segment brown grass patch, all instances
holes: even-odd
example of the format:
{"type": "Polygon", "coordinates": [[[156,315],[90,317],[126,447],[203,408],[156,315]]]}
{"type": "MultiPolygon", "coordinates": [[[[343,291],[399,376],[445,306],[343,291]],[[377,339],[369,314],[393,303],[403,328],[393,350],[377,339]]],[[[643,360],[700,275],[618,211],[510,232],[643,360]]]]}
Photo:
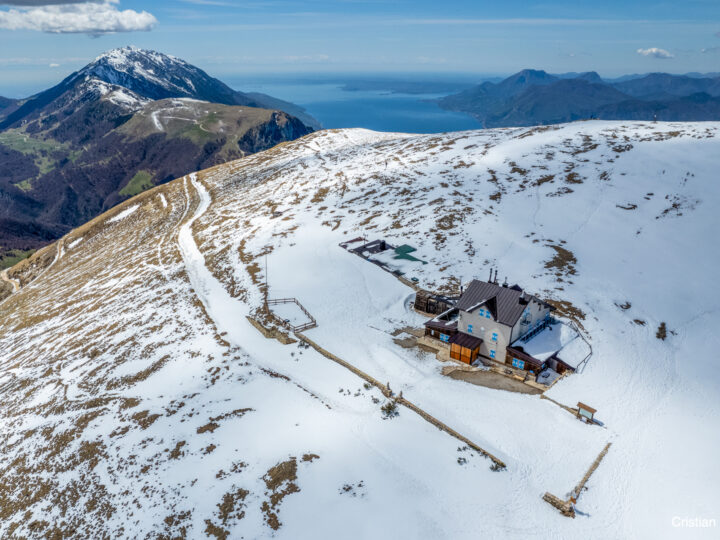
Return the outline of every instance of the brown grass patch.
{"type": "Polygon", "coordinates": [[[161,415],[159,414],[150,414],[148,409],[134,414],[131,418],[144,430],[151,426],[161,415]]]}
{"type": "Polygon", "coordinates": [[[239,488],[233,492],[229,492],[223,495],[223,498],[221,503],[217,505],[219,509],[219,516],[224,526],[231,520],[239,520],[243,519],[245,515],[244,506],[245,506],[244,501],[250,491],[240,488],[239,488]]]}
{"type": "Polygon", "coordinates": [[[586,314],[579,308],[573,305],[570,301],[564,300],[547,300],[547,302],[555,308],[558,315],[571,320],[577,324],[582,329],[584,329],[582,322],[586,319],[586,314]]]}
{"type": "Polygon", "coordinates": [[[544,175],[534,182],[534,186],[538,187],[546,183],[552,183],[554,180],[555,176],[553,175],[544,175]]]}
{"type": "Polygon", "coordinates": [[[563,275],[575,275],[576,273],[575,265],[577,264],[577,260],[573,253],[562,246],[552,244],[548,246],[556,252],[553,258],[546,262],[544,266],[547,269],[555,271],[555,275],[559,277],[563,275]]]}
{"type": "Polygon", "coordinates": [[[176,445],[174,449],[169,452],[169,459],[179,459],[185,453],[180,450],[186,445],[186,441],[179,441],[176,445]]]}
{"type": "Polygon", "coordinates": [[[310,202],[313,203],[319,203],[323,202],[327,195],[329,191],[329,187],[325,187],[317,190],[310,202]]]}
{"type": "Polygon", "coordinates": [[[290,494],[299,492],[300,490],[296,483],[297,477],[297,462],[295,457],[292,457],[286,461],[281,462],[269,469],[263,477],[268,491],[268,500],[262,503],[261,509],[265,515],[265,519],[268,526],[274,530],[278,530],[282,524],[279,520],[278,515],[277,508],[284,498],[290,494]]]}

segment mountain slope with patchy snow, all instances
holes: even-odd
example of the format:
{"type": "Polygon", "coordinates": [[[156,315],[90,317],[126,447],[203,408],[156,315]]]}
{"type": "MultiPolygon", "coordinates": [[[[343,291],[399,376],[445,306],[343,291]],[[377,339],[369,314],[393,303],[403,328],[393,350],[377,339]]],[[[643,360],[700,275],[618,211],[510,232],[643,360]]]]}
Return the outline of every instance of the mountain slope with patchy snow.
{"type": "Polygon", "coordinates": [[[321,132],[148,191],[78,229],[7,273],[22,286],[0,304],[1,471],[0,526],[1,535],[90,534],[100,528],[111,536],[351,537],[476,538],[622,538],[673,537],[672,517],[714,517],[720,471],[716,459],[720,382],[713,365],[719,298],[712,285],[719,254],[712,247],[718,231],[720,125],[588,122],[560,126],[417,136],[350,130],[321,132]],[[547,395],[570,407],[581,400],[597,408],[603,427],[585,425],[547,399],[481,387],[444,377],[434,355],[402,347],[394,338],[401,329],[425,321],[406,306],[412,290],[386,272],[337,246],[361,235],[417,246],[420,263],[408,272],[425,288],[450,291],[473,277],[486,278],[489,268],[556,304],[561,315],[578,321],[595,351],[585,371],[559,381],[547,395]],[[505,462],[507,470],[492,472],[491,463],[402,406],[396,418],[382,419],[383,394],[317,351],[265,338],[245,317],[260,319],[265,282],[271,298],[296,297],[319,323],[306,336],[396,391],[505,462]],[[540,499],[546,490],[564,498],[607,442],[614,443],[577,504],[578,517],[570,521],[540,499]],[[668,333],[663,341],[655,336],[662,322],[668,333]]]}

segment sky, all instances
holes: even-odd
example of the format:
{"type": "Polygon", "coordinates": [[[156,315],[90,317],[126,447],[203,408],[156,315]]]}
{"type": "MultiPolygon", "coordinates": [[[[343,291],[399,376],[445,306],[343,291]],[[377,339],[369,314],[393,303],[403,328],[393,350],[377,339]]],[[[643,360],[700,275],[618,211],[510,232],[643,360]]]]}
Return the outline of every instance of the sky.
{"type": "Polygon", "coordinates": [[[647,0],[502,1],[468,0],[171,0],[152,2],[129,0],[64,1],[60,0],[0,0],[0,95],[20,98],[49,87],[107,50],[124,45],[134,45],[178,56],[220,78],[254,74],[297,76],[322,73],[380,73],[417,78],[419,74],[447,74],[507,75],[525,68],[543,69],[553,73],[595,70],[605,77],[661,71],[675,73],[720,71],[720,0],[651,1],[647,0]]]}

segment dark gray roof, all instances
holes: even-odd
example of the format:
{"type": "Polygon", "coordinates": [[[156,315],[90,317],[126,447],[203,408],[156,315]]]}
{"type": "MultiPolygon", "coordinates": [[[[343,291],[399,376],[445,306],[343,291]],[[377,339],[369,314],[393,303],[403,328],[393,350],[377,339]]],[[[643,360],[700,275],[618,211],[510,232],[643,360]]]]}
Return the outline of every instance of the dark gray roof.
{"type": "Polygon", "coordinates": [[[458,331],[458,320],[450,321],[451,322],[434,319],[432,319],[424,323],[424,326],[430,328],[438,330],[450,334],[458,331]]]}
{"type": "Polygon", "coordinates": [[[449,343],[459,345],[460,347],[467,348],[473,350],[478,349],[483,342],[483,340],[474,336],[460,332],[451,337],[449,340],[449,343]]]}
{"type": "Polygon", "coordinates": [[[497,321],[510,327],[514,326],[530,301],[540,302],[547,306],[552,307],[533,296],[524,293],[520,287],[508,288],[492,283],[477,280],[473,280],[456,305],[461,311],[473,311],[485,305],[497,321]]]}

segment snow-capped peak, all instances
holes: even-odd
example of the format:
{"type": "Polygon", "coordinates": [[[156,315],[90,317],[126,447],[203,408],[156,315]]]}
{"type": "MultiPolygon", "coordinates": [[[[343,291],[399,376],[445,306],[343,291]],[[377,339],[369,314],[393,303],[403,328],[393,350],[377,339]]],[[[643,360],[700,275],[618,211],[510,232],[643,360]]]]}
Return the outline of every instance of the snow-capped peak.
{"type": "Polygon", "coordinates": [[[97,64],[107,64],[120,71],[128,71],[139,64],[148,63],[153,63],[158,65],[167,66],[174,64],[188,66],[188,64],[179,58],[150,50],[141,49],[132,45],[110,50],[100,55],[88,66],[84,69],[90,69],[97,64]]]}
{"type": "Polygon", "coordinates": [[[147,99],[161,99],[173,97],[191,97],[228,104],[235,104],[237,100],[237,93],[219,81],[212,78],[198,68],[178,58],[151,50],[145,50],[130,45],[105,52],[77,73],[77,78],[95,78],[110,84],[122,86],[147,99]]]}

